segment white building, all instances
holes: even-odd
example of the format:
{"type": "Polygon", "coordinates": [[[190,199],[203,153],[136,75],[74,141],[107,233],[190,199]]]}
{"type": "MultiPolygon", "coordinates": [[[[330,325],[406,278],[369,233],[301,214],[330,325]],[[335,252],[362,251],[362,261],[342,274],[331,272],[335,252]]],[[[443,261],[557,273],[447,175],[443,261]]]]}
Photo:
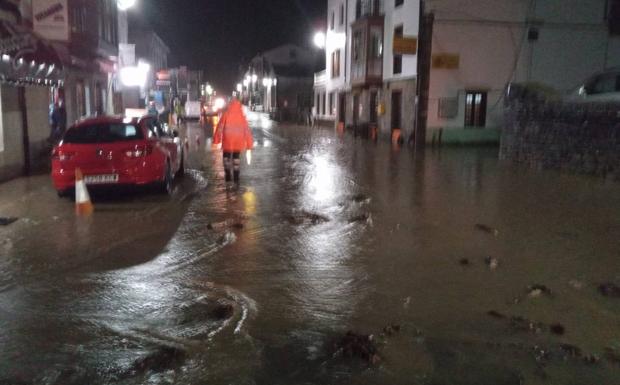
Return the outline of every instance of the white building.
{"type": "Polygon", "coordinates": [[[435,14],[432,50],[433,55],[431,74],[427,140],[438,140],[440,131],[443,142],[471,142],[498,141],[502,115],[502,97],[510,81],[543,83],[561,91],[568,91],[594,73],[620,64],[620,37],[611,35],[607,16],[609,7],[620,2],[613,0],[426,0],[426,11],[435,14]]]}
{"type": "Polygon", "coordinates": [[[413,132],[417,73],[416,39],[418,35],[419,15],[419,0],[328,0],[328,7],[325,51],[326,57],[326,71],[315,74],[314,119],[335,123],[343,123],[347,126],[360,127],[376,126],[380,132],[388,134],[395,129],[400,129],[405,136],[413,132]]]}

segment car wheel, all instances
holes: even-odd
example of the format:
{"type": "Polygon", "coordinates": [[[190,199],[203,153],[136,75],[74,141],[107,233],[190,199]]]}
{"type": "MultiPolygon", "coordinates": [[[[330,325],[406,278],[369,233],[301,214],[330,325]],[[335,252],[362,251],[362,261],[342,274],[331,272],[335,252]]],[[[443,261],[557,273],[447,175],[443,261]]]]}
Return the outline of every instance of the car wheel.
{"type": "Polygon", "coordinates": [[[177,172],[176,177],[180,178],[184,177],[185,173],[184,158],[184,152],[181,152],[180,156],[181,156],[180,166],[178,171],[177,172]]]}
{"type": "Polygon", "coordinates": [[[161,193],[169,195],[171,195],[173,190],[173,176],[169,161],[166,165],[166,170],[164,175],[164,179],[161,183],[161,188],[160,186],[161,193]]]}

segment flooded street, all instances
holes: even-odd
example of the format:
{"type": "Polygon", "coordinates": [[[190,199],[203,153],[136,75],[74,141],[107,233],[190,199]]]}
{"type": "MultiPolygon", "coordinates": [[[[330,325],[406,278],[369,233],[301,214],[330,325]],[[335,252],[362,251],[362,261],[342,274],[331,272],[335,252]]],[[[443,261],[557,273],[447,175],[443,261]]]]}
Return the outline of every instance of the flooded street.
{"type": "Polygon", "coordinates": [[[76,219],[71,201],[58,199],[45,176],[0,185],[0,214],[21,217],[18,222],[0,229],[0,384],[495,384],[617,384],[620,377],[620,298],[601,295],[599,284],[620,283],[620,186],[593,179],[519,169],[497,161],[497,148],[445,148],[416,155],[412,150],[335,134],[333,130],[277,125],[259,114],[250,116],[256,144],[251,167],[243,162],[240,188],[232,188],[224,183],[221,153],[210,149],[210,141],[196,124],[188,128],[190,170],[171,198],[145,193],[95,200],[96,212],[91,219],[76,219]],[[372,336],[370,343],[378,351],[367,358],[339,342],[348,331],[372,336]]]}

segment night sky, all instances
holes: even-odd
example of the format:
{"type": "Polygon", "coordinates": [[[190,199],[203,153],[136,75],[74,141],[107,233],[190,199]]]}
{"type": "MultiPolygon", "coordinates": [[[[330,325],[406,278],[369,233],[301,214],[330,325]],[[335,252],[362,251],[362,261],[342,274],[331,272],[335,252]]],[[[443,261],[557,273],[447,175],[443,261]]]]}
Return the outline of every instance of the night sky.
{"type": "Polygon", "coordinates": [[[140,0],[138,7],[134,10],[145,17],[152,27],[169,46],[172,52],[169,58],[170,66],[186,65],[192,69],[200,69],[206,72],[207,79],[218,91],[227,93],[233,89],[236,83],[239,66],[258,53],[285,43],[294,43],[311,48],[313,31],[324,23],[327,1],[323,0],[140,0]]]}

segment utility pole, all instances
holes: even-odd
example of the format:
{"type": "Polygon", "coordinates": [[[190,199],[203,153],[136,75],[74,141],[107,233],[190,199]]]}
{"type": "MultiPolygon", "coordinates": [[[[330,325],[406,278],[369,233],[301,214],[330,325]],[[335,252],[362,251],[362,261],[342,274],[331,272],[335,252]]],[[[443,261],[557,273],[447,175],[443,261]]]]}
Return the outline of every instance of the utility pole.
{"type": "Polygon", "coordinates": [[[415,129],[414,136],[414,142],[417,149],[424,149],[426,145],[426,135],[428,114],[430,79],[433,28],[434,22],[434,13],[426,14],[424,0],[421,0],[420,5],[419,39],[417,69],[418,80],[417,85],[417,108],[415,129]]]}

